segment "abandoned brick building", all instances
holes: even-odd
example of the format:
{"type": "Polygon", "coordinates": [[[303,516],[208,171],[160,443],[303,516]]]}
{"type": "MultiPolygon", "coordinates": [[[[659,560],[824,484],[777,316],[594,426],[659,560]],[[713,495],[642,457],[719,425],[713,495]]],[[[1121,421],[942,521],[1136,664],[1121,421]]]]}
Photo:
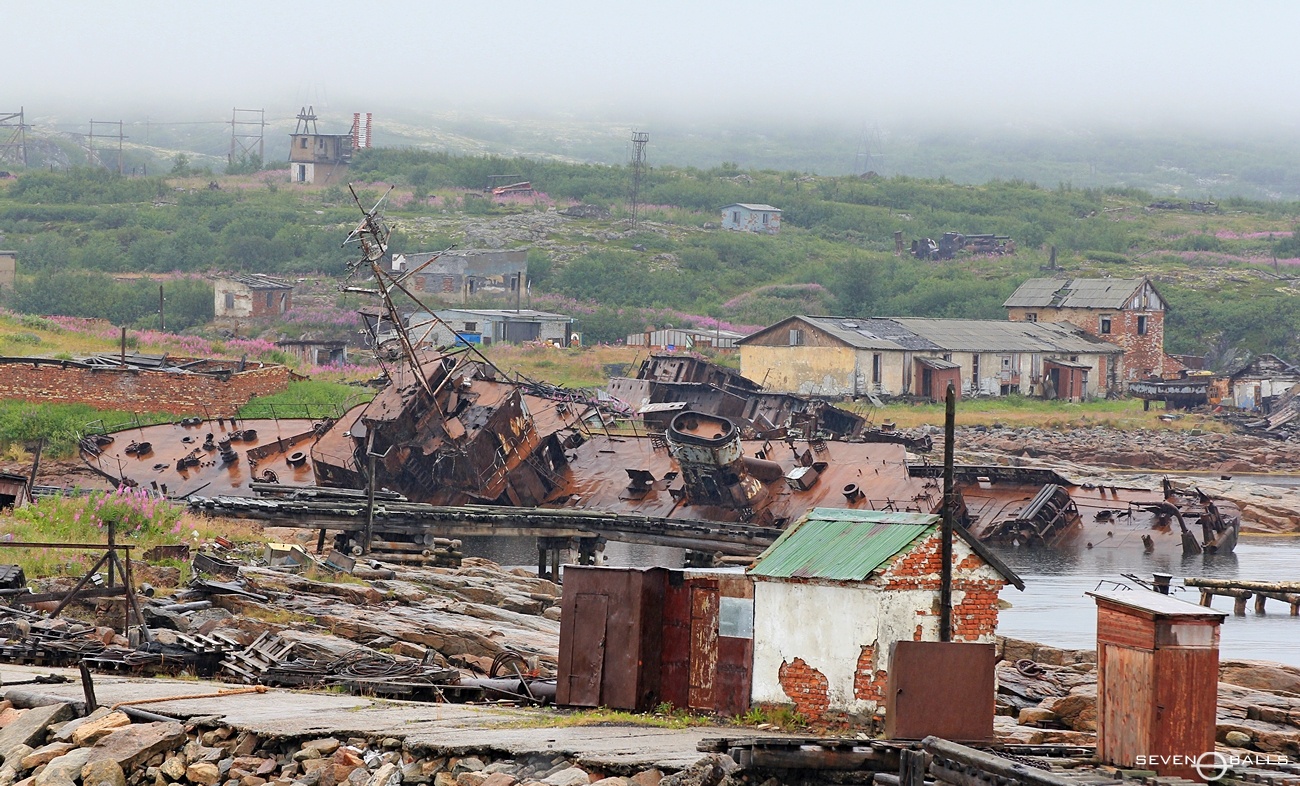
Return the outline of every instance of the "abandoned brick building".
{"type": "MultiPolygon", "coordinates": [[[[891,645],[898,641],[938,641],[941,547],[938,515],[818,507],[784,533],[747,572],[754,581],[754,637],[751,698],[754,704],[790,704],[813,721],[830,716],[868,716],[883,708],[891,645]]],[[[960,642],[993,642],[997,623],[999,591],[1008,583],[1023,588],[1020,578],[958,526],[953,545],[952,640],[960,642]]]]}
{"type": "Polygon", "coordinates": [[[292,308],[293,285],[279,279],[263,274],[234,274],[214,280],[214,315],[218,318],[254,318],[279,315],[292,308]]]}
{"type": "Polygon", "coordinates": [[[1106,388],[1122,390],[1131,382],[1156,376],[1163,377],[1175,375],[1183,366],[1164,352],[1164,321],[1167,303],[1149,279],[1056,279],[1040,278],[1026,281],[1004,303],[1009,320],[1020,322],[1069,322],[1087,333],[1123,348],[1124,354],[1118,367],[1109,366],[1101,377],[1106,388]]]}

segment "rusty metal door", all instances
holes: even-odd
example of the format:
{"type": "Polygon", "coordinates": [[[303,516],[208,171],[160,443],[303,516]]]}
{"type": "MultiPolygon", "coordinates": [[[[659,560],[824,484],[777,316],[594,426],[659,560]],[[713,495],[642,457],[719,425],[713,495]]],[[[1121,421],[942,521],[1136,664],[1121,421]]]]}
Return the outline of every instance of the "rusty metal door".
{"type": "Polygon", "coordinates": [[[993,644],[947,642],[899,641],[891,645],[887,678],[886,711],[886,736],[893,739],[920,739],[932,735],[963,742],[979,742],[993,739],[995,680],[995,654],[993,644]]]}
{"type": "Polygon", "coordinates": [[[715,684],[718,660],[718,636],[719,592],[716,586],[691,586],[691,634],[689,708],[711,710],[715,704],[715,684]]]}
{"type": "Polygon", "coordinates": [[[580,594],[575,597],[574,616],[574,634],[571,640],[568,705],[600,707],[608,607],[608,599],[605,595],[589,594],[580,594]]]}

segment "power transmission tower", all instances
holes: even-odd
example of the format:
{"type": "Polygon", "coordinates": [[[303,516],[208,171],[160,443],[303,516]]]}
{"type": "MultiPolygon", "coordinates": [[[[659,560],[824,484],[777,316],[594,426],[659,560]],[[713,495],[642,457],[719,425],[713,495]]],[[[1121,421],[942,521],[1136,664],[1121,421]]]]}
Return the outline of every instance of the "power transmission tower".
{"type": "Polygon", "coordinates": [[[232,113],[230,151],[228,155],[228,165],[251,156],[255,148],[258,162],[264,163],[264,129],[266,124],[264,118],[264,109],[243,109],[233,108],[232,113]]]}
{"type": "Polygon", "coordinates": [[[95,121],[91,119],[90,124],[90,131],[87,137],[87,148],[88,164],[92,166],[98,165],[105,166],[95,147],[95,138],[110,139],[117,138],[117,174],[124,174],[123,143],[125,138],[122,121],[95,121]],[[96,125],[103,126],[116,126],[116,134],[110,133],[102,133],[96,134],[96,125]]]}
{"type": "Polygon", "coordinates": [[[308,106],[302,108],[297,116],[297,123],[295,131],[295,135],[308,134],[314,135],[318,134],[317,127],[317,117],[312,106],[308,106]]]}
{"type": "Polygon", "coordinates": [[[19,112],[0,112],[0,162],[6,162],[26,168],[28,162],[25,133],[29,126],[24,123],[24,109],[20,108],[19,112]]]}
{"type": "Polygon", "coordinates": [[[633,231],[637,228],[639,216],[639,209],[640,189],[646,166],[646,147],[649,137],[647,132],[633,131],[631,139],[633,146],[632,163],[631,214],[631,227],[633,231]]]}
{"type": "Polygon", "coordinates": [[[878,124],[869,129],[864,125],[856,153],[852,170],[854,175],[862,175],[873,171],[873,159],[878,162],[883,161],[884,155],[880,151],[883,146],[882,135],[878,124]]]}

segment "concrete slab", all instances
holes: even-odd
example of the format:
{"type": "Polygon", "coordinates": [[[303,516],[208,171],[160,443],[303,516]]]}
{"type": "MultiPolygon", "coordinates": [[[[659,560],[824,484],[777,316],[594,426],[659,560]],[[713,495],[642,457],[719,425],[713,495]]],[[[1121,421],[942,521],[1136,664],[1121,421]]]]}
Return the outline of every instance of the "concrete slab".
{"type": "MultiPolygon", "coordinates": [[[[556,716],[553,710],[538,708],[494,707],[393,701],[322,692],[270,689],[266,692],[197,699],[180,698],[143,704],[142,700],[210,693],[249,686],[212,682],[97,674],[94,681],[97,700],[105,707],[124,701],[149,711],[185,719],[218,716],[224,724],[265,736],[391,736],[405,740],[407,746],[453,755],[489,750],[515,758],[533,754],[566,755],[593,767],[678,770],[700,759],[696,745],[704,737],[734,736],[736,730],[719,727],[697,727],[680,730],[627,726],[546,727],[547,719],[556,716]]],[[[23,686],[28,692],[79,703],[83,697],[79,681],[55,685],[23,686]]],[[[76,671],[6,665],[0,672],[8,682],[53,672],[76,678],[76,671]]]]}

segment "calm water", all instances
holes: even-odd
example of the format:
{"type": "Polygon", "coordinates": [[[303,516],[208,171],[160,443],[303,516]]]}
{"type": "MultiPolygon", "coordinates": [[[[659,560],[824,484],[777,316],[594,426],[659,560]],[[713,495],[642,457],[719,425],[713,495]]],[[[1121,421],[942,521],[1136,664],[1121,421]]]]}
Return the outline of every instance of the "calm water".
{"type": "MultiPolygon", "coordinates": [[[[1196,576],[1265,581],[1300,580],[1300,537],[1243,536],[1234,554],[1223,557],[1159,560],[1135,553],[1114,562],[1103,561],[1110,556],[1096,550],[1074,559],[1042,551],[1010,550],[999,553],[1023,579],[1027,589],[1022,592],[1007,586],[1000,597],[1012,606],[1000,612],[999,634],[1061,647],[1094,649],[1097,617],[1094,600],[1084,594],[1099,587],[1113,588],[1126,572],[1148,580],[1155,571],[1173,573],[1175,587],[1181,587],[1181,577],[1196,576]]],[[[1221,658],[1245,658],[1269,660],[1300,666],[1300,618],[1290,618],[1288,605],[1269,600],[1267,616],[1254,615],[1252,601],[1246,617],[1228,616],[1221,631],[1221,658]]],[[[465,554],[486,557],[504,565],[536,568],[537,554],[534,538],[465,538],[465,554]]],[[[638,567],[654,565],[681,567],[683,552],[679,549],[610,542],[606,547],[604,565],[638,567]]],[[[1233,600],[1229,598],[1215,598],[1214,607],[1231,613],[1233,600]]],[[[1175,591],[1175,596],[1198,604],[1198,591],[1175,591]]]]}
{"type": "MultiPolygon", "coordinates": [[[[1147,580],[1155,570],[1174,574],[1174,586],[1181,587],[1181,577],[1192,576],[1263,581],[1300,581],[1300,537],[1243,536],[1233,556],[1154,562],[1137,555],[1128,564],[1111,566],[1068,560],[1044,552],[1008,551],[999,553],[1023,579],[1027,588],[1022,592],[1012,587],[1004,588],[1000,598],[1013,605],[999,614],[999,634],[1070,648],[1095,648],[1096,631],[1095,601],[1084,594],[1099,587],[1115,589],[1113,582],[1120,579],[1119,572],[1129,572],[1147,580]]],[[[1277,601],[1268,601],[1266,616],[1255,616],[1251,600],[1246,617],[1227,617],[1221,631],[1220,658],[1247,658],[1269,660],[1300,666],[1300,617],[1289,617],[1289,606],[1277,601]]],[[[1232,613],[1233,598],[1214,598],[1214,608],[1232,613]]],[[[1189,589],[1173,594],[1192,603],[1199,603],[1199,592],[1189,589]]]]}

